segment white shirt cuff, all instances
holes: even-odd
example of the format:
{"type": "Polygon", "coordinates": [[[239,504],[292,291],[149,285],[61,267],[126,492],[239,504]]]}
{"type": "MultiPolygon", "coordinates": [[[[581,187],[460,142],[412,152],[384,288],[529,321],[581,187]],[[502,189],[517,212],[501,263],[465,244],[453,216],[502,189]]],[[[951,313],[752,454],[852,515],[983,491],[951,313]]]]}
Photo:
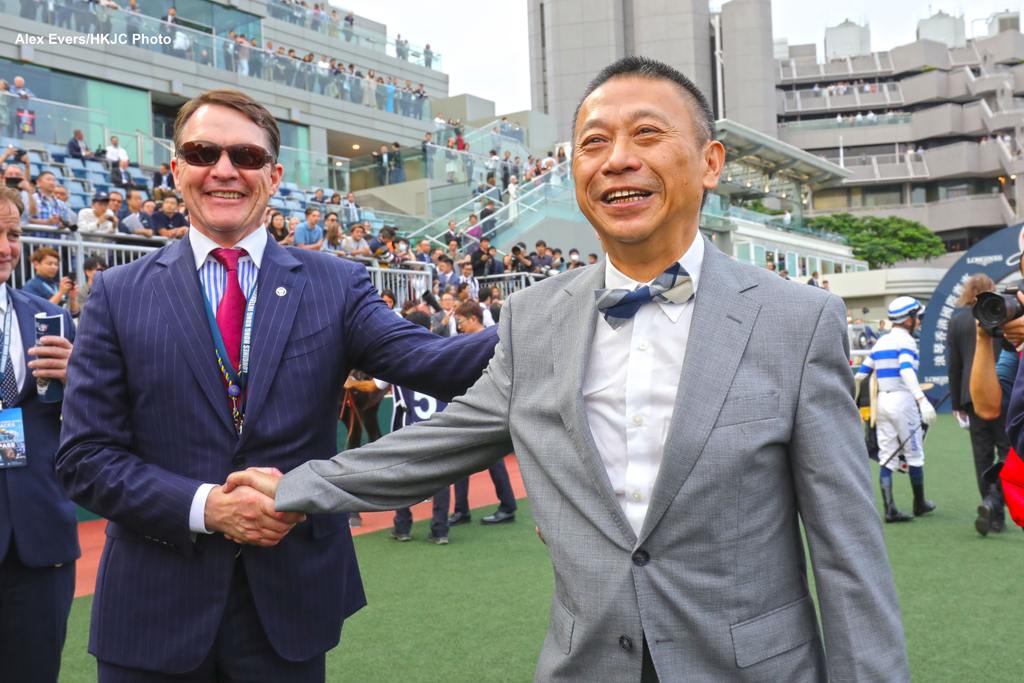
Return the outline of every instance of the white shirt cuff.
{"type": "Polygon", "coordinates": [[[189,519],[189,526],[192,533],[199,534],[212,534],[205,526],[205,505],[210,492],[217,485],[213,484],[205,483],[200,485],[195,494],[190,508],[189,519]]]}

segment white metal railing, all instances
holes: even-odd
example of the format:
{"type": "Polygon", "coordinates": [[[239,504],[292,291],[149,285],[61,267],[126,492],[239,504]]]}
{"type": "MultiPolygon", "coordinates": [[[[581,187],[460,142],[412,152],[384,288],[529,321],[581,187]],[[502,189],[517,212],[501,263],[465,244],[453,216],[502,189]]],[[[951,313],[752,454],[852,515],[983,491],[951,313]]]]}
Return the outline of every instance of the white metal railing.
{"type": "Polygon", "coordinates": [[[522,272],[477,277],[477,280],[480,286],[497,286],[502,294],[502,299],[507,298],[510,294],[514,292],[532,285],[535,281],[535,275],[531,273],[522,272]]]}
{"type": "Polygon", "coordinates": [[[375,267],[366,267],[372,282],[379,292],[387,290],[395,294],[395,307],[400,308],[408,299],[419,299],[424,293],[432,290],[433,279],[431,270],[410,270],[375,267]]]}

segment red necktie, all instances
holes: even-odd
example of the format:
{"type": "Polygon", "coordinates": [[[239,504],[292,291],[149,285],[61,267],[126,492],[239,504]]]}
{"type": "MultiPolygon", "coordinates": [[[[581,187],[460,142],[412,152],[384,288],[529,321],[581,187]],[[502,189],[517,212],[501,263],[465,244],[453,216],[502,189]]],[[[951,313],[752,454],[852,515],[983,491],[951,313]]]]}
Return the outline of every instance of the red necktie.
{"type": "Polygon", "coordinates": [[[247,253],[241,249],[216,248],[212,252],[212,256],[226,268],[226,276],[224,293],[216,311],[216,319],[230,362],[237,371],[240,367],[240,351],[243,321],[246,305],[246,299],[238,280],[238,259],[247,253]]]}

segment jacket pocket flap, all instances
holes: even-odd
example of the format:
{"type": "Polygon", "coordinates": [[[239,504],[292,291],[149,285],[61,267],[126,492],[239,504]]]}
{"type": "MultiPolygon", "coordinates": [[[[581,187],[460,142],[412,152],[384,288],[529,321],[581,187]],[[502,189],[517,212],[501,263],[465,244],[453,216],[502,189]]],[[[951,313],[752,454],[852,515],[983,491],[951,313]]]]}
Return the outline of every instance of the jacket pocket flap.
{"type": "Polygon", "coordinates": [[[719,427],[779,417],[779,395],[777,391],[771,390],[760,393],[727,397],[714,426],[719,427]]]}
{"type": "Polygon", "coordinates": [[[741,668],[747,667],[792,649],[807,642],[815,637],[817,628],[813,605],[810,595],[751,619],[730,626],[737,666],[741,668]]]}

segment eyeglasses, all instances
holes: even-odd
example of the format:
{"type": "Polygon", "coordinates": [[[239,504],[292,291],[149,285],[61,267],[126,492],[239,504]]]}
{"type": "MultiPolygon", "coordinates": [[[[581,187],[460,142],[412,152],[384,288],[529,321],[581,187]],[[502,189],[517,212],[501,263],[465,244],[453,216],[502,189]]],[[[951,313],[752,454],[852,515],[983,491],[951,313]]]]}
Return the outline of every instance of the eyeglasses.
{"type": "Polygon", "coordinates": [[[211,166],[217,163],[221,157],[222,152],[226,151],[232,164],[238,169],[253,170],[260,169],[270,163],[274,163],[275,159],[263,148],[257,145],[241,144],[222,146],[215,143],[203,141],[192,141],[181,144],[176,153],[189,165],[202,167],[211,166]]]}

